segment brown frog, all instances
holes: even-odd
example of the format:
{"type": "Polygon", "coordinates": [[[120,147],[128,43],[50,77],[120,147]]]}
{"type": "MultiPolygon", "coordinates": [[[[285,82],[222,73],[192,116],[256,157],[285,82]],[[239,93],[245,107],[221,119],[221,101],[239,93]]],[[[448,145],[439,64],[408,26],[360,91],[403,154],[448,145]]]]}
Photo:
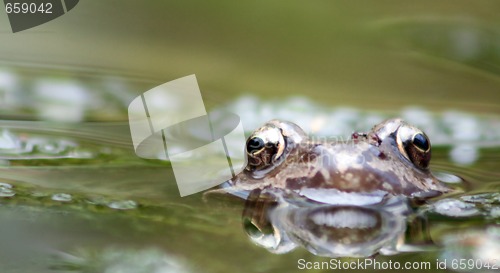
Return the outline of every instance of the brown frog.
{"type": "Polygon", "coordinates": [[[271,120],[253,132],[246,142],[247,161],[244,170],[228,182],[235,189],[250,190],[259,189],[280,189],[293,192],[318,202],[340,204],[367,204],[379,202],[386,195],[403,195],[413,197],[427,197],[439,195],[450,190],[436,179],[429,170],[429,164],[431,157],[431,145],[428,137],[424,132],[400,119],[389,119],[375,126],[367,133],[354,133],[348,141],[319,140],[309,137],[299,126],[291,122],[279,120],[271,120]]]}

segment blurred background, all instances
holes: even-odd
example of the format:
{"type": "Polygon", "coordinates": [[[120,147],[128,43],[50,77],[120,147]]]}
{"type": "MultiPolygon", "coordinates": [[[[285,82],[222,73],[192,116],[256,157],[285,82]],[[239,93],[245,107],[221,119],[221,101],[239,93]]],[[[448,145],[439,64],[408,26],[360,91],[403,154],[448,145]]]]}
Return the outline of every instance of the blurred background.
{"type": "MultiPolygon", "coordinates": [[[[282,118],[294,121],[311,133],[347,137],[352,131],[365,131],[386,117],[401,116],[427,131],[434,145],[432,168],[450,183],[457,183],[469,193],[490,194],[479,201],[481,220],[462,219],[463,233],[455,229],[452,218],[437,221],[432,230],[438,243],[456,249],[462,239],[477,236],[499,248],[498,228],[492,231],[491,225],[499,222],[498,168],[500,140],[500,1],[383,1],[371,2],[337,1],[157,1],[143,2],[124,0],[93,1],[85,0],[65,15],[38,27],[12,34],[6,13],[0,11],[0,216],[1,226],[0,266],[2,272],[225,272],[288,272],[296,270],[297,258],[323,260],[302,250],[284,255],[273,255],[251,244],[240,229],[241,202],[229,201],[207,207],[200,194],[180,199],[168,162],[137,159],[131,146],[127,118],[127,105],[138,95],[162,83],[196,73],[207,110],[229,109],[239,114],[248,133],[270,118],[282,118]],[[142,264],[143,271],[130,264],[142,264]]],[[[402,253],[384,260],[434,260],[441,255],[473,255],[475,248],[452,254],[446,249],[424,254],[402,253]]]]}
{"type": "MultiPolygon", "coordinates": [[[[405,3],[382,1],[375,4],[362,4],[349,1],[323,1],[307,4],[299,1],[277,2],[254,1],[245,3],[188,1],[179,2],[157,1],[147,4],[139,4],[133,1],[82,1],[77,9],[51,22],[23,32],[12,34],[5,13],[0,15],[2,33],[1,38],[0,57],[6,68],[33,69],[32,73],[68,73],[68,77],[84,80],[86,76],[104,77],[122,75],[127,79],[149,80],[151,86],[190,74],[196,74],[207,100],[219,103],[246,93],[275,98],[300,94],[329,105],[353,105],[375,109],[399,108],[406,105],[424,105],[434,110],[456,108],[485,113],[499,113],[498,75],[500,63],[498,2],[486,1],[471,6],[469,1],[452,1],[405,3]]],[[[132,90],[138,93],[145,90],[132,90]]]]}

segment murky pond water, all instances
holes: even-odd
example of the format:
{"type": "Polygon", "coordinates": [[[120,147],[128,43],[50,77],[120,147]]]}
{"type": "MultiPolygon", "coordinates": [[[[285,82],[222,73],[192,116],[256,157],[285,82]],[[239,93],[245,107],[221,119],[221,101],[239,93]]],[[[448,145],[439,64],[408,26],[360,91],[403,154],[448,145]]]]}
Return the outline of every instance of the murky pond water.
{"type": "MultiPolygon", "coordinates": [[[[292,2],[285,6],[260,2],[238,6],[228,3],[155,4],[140,8],[129,1],[123,1],[123,15],[109,16],[112,4],[80,3],[64,23],[48,24],[37,31],[13,37],[1,32],[0,58],[0,272],[298,272],[307,261],[312,265],[352,262],[359,258],[339,257],[331,260],[323,244],[300,239],[304,234],[296,230],[312,223],[297,221],[309,217],[318,225],[337,222],[337,218],[360,220],[343,222],[330,231],[333,242],[357,242],[363,233],[366,243],[362,252],[336,248],[347,256],[374,257],[376,262],[429,262],[433,271],[482,272],[499,272],[491,267],[495,261],[500,268],[500,128],[500,59],[499,6],[495,1],[472,7],[466,3],[408,7],[388,4],[377,7],[356,6],[348,1],[310,5],[292,2]],[[422,204],[412,204],[409,214],[398,218],[390,211],[290,208],[278,211],[272,218],[287,222],[282,228],[291,239],[276,248],[268,232],[274,222],[262,226],[248,225],[248,217],[260,216],[267,203],[249,202],[236,197],[202,193],[180,198],[169,162],[139,159],[134,153],[127,120],[127,105],[139,94],[157,85],[193,73],[197,74],[204,101],[209,110],[227,109],[239,115],[247,134],[270,119],[277,118],[294,121],[312,135],[345,139],[354,131],[365,131],[385,118],[400,116],[428,133],[433,145],[431,168],[434,174],[457,191],[422,204]],[[380,244],[386,244],[377,256],[369,253],[380,244]],[[122,26],[122,16],[130,18],[129,24],[122,26]],[[194,18],[187,24],[184,17],[194,18]],[[43,39],[44,51],[38,46],[43,39]]],[[[325,267],[311,272],[330,272],[325,267]]],[[[369,270],[359,268],[351,271],[365,272],[369,270]]]]}

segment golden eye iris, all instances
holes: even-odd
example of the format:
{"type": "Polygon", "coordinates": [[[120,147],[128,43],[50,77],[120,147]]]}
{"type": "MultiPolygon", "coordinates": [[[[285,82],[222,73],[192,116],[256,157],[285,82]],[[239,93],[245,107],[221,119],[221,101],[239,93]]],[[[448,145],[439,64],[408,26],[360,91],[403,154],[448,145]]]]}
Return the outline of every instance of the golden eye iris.
{"type": "Polygon", "coordinates": [[[397,137],[397,142],[398,148],[401,154],[410,161],[417,167],[424,170],[428,168],[431,156],[431,147],[430,142],[427,136],[421,131],[414,127],[407,124],[403,124],[398,128],[397,137]]]}

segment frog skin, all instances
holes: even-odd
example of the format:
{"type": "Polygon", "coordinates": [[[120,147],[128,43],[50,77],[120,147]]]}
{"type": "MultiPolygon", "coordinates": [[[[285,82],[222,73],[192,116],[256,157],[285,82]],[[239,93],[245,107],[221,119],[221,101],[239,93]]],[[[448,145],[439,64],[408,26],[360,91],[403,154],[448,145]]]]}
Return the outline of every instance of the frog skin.
{"type": "Polygon", "coordinates": [[[316,140],[309,136],[297,125],[291,122],[279,120],[271,120],[253,132],[246,142],[246,167],[228,183],[234,188],[249,191],[256,189],[278,189],[298,193],[303,196],[324,196],[313,200],[323,202],[326,196],[348,200],[360,197],[369,198],[373,196],[402,195],[412,197],[432,197],[451,190],[436,179],[429,170],[429,164],[431,157],[431,147],[429,139],[424,132],[399,118],[387,120],[375,126],[367,133],[354,133],[348,141],[316,140]],[[354,192],[355,196],[346,196],[354,192]]]}

